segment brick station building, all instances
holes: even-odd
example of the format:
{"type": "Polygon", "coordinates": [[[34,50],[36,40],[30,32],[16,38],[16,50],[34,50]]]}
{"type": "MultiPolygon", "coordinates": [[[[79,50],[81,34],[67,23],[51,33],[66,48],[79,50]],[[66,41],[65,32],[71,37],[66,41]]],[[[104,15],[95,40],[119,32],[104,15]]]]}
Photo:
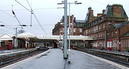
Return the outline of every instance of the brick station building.
{"type": "MultiPolygon", "coordinates": [[[[91,44],[93,48],[113,50],[122,51],[129,51],[129,24],[128,17],[122,5],[116,4],[112,4],[114,5],[107,5],[106,9],[102,10],[102,12],[97,14],[97,16],[94,16],[94,12],[92,8],[90,7],[89,6],[88,10],[85,20],[76,20],[76,16],[75,18],[72,14],[72,16],[70,16],[71,23],[73,24],[71,24],[72,28],[71,26],[72,31],[71,35],[80,35],[89,36],[93,38],[95,39],[93,40],[91,44]]],[[[63,35],[64,26],[63,25],[63,16],[62,18],[55,26],[52,32],[53,32],[53,35],[61,35],[59,34],[63,35]]]]}
{"type": "Polygon", "coordinates": [[[103,10],[102,13],[97,14],[97,16],[94,16],[92,8],[90,8],[88,9],[87,18],[84,30],[82,31],[84,31],[84,35],[90,36],[94,38],[94,40],[92,44],[93,47],[96,48],[102,49],[115,50],[124,51],[128,49],[129,49],[129,26],[128,17],[122,5],[116,4],[112,5],[107,5],[106,10],[103,10]]]}

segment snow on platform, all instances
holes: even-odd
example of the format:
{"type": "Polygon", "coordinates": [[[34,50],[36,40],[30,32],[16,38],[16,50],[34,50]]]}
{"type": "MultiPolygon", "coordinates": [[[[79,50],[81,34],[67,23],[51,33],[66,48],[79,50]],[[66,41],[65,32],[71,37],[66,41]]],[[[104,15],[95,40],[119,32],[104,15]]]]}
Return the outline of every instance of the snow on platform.
{"type": "Polygon", "coordinates": [[[1,69],[129,69],[129,68],[122,66],[112,62],[98,57],[85,53],[78,51],[72,50],[69,52],[70,56],[68,57],[70,57],[66,62],[63,58],[63,55],[61,50],[59,49],[51,49],[35,56],[29,58],[13,64],[5,67],[1,69]],[[70,65],[69,63],[68,65],[68,61],[71,61],[70,65]]]}
{"type": "Polygon", "coordinates": [[[18,49],[6,50],[1,50],[0,52],[0,56],[8,55],[18,53],[29,51],[33,50],[37,50],[34,48],[30,49],[18,49]]]}

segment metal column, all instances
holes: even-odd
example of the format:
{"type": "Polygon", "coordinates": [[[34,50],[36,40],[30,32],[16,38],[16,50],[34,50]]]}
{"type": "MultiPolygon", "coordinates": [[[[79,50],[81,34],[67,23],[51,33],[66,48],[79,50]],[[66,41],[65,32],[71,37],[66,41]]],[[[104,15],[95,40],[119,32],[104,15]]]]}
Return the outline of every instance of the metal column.
{"type": "Polygon", "coordinates": [[[68,59],[67,48],[67,0],[64,0],[64,59],[68,59]]]}
{"type": "Polygon", "coordinates": [[[14,42],[14,48],[17,48],[18,46],[17,35],[17,28],[15,28],[16,30],[14,42]]]}

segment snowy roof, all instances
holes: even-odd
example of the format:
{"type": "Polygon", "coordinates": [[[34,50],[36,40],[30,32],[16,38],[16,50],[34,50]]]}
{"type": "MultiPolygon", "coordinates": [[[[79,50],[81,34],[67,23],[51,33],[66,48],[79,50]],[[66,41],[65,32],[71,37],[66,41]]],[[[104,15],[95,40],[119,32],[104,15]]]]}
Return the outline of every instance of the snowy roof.
{"type": "Polygon", "coordinates": [[[5,35],[0,36],[0,40],[13,40],[13,38],[9,35],[5,34],[5,35]]]}
{"type": "Polygon", "coordinates": [[[33,34],[25,32],[25,33],[18,34],[17,38],[35,38],[37,37],[33,34]]]}

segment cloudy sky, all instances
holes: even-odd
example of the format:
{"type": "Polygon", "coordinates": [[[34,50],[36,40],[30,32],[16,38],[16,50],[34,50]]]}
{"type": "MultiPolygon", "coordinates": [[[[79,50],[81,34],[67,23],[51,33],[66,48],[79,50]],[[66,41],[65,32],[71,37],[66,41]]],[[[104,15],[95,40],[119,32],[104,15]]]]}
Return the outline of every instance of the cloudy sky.
{"type": "MultiPolygon", "coordinates": [[[[63,7],[63,5],[56,5],[63,0],[28,0],[36,15],[43,28],[41,29],[39,25],[36,21],[33,15],[32,26],[33,27],[28,26],[23,29],[27,32],[28,32],[32,33],[36,35],[51,35],[52,30],[55,24],[60,20],[63,15],[63,9],[56,9],[59,7],[63,7]]],[[[18,27],[19,24],[14,16],[13,17],[12,11],[13,9],[17,17],[21,24],[23,24],[30,25],[31,23],[30,16],[30,12],[28,11],[20,5],[14,0],[1,0],[0,5],[0,23],[1,25],[3,24],[7,26],[3,27],[0,27],[0,34],[13,34],[15,33],[15,29],[14,28],[18,27]]],[[[71,14],[73,14],[77,19],[84,20],[86,16],[88,6],[93,8],[95,16],[98,13],[102,12],[103,8],[104,10],[108,4],[122,4],[128,16],[129,16],[129,8],[128,10],[129,1],[127,0],[77,0],[78,2],[82,2],[82,4],[80,5],[71,5],[71,14]]],[[[29,4],[28,6],[27,0],[17,0],[20,4],[24,5],[26,8],[30,9],[29,4]]],[[[76,0],[68,0],[68,2],[73,2],[76,0]]]]}

